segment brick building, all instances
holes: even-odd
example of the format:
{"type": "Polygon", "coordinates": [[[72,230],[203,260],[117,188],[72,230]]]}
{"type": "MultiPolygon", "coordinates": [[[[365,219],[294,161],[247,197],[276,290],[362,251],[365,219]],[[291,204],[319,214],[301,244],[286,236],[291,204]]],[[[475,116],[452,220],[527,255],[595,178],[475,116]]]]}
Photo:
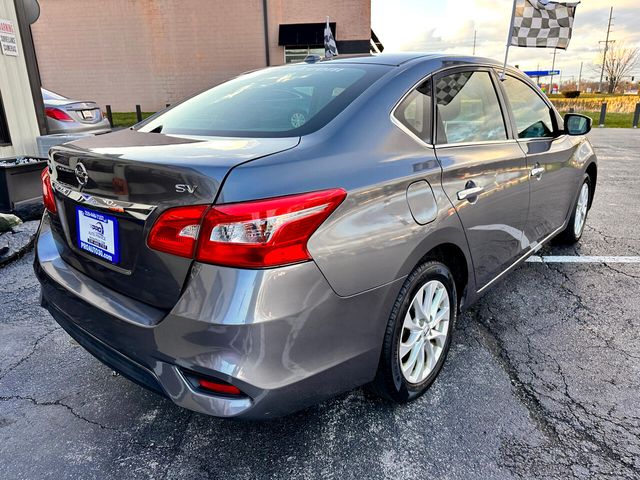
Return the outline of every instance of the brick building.
{"type": "Polygon", "coordinates": [[[196,92],[220,83],[240,73],[265,66],[300,60],[309,52],[322,47],[324,23],[329,14],[340,54],[369,53],[372,34],[370,23],[371,13],[370,0],[82,0],[40,0],[41,13],[32,30],[43,87],[74,98],[93,100],[102,105],[111,104],[114,111],[133,111],[136,104],[140,104],[143,110],[154,111],[196,92]]]}

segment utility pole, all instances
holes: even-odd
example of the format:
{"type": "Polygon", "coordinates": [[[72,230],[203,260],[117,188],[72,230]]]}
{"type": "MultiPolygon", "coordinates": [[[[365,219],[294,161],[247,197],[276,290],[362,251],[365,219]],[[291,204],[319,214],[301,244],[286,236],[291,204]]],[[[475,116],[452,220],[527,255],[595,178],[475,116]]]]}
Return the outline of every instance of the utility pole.
{"type": "Polygon", "coordinates": [[[614,42],[609,40],[610,32],[612,24],[612,19],[613,7],[610,8],[610,13],[607,30],[606,39],[604,42],[600,41],[599,43],[605,43],[602,62],[601,74],[599,84],[599,91],[602,92],[602,83],[604,75],[604,72],[609,43],[614,42]]]}
{"type": "Polygon", "coordinates": [[[473,54],[475,57],[476,53],[476,44],[477,34],[477,30],[474,30],[474,34],[473,49],[473,54]]]}
{"type": "Polygon", "coordinates": [[[578,81],[577,83],[576,90],[580,90],[581,79],[583,67],[583,62],[581,62],[580,68],[578,81]]]}
{"type": "Polygon", "coordinates": [[[550,89],[549,94],[553,94],[553,79],[554,77],[553,72],[555,68],[555,64],[556,58],[557,49],[554,48],[553,52],[553,56],[551,72],[550,85],[550,89]]]}

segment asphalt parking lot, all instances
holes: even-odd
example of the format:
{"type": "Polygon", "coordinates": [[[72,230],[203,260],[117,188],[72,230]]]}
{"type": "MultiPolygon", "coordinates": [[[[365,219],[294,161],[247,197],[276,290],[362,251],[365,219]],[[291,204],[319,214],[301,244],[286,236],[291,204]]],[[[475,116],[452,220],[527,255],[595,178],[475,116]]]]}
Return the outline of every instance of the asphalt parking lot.
{"type": "MultiPolygon", "coordinates": [[[[85,479],[156,478],[448,478],[640,478],[640,263],[526,263],[513,272],[459,320],[446,366],[431,390],[417,402],[399,407],[389,406],[360,389],[286,418],[257,424],[223,420],[188,412],[112,373],[68,337],[38,305],[39,290],[32,269],[32,253],[0,270],[0,478],[81,478],[85,479]]],[[[546,247],[544,254],[578,256],[640,256],[640,180],[637,173],[640,162],[640,130],[595,130],[591,135],[600,163],[597,193],[581,244],[576,248],[546,247]]]]}

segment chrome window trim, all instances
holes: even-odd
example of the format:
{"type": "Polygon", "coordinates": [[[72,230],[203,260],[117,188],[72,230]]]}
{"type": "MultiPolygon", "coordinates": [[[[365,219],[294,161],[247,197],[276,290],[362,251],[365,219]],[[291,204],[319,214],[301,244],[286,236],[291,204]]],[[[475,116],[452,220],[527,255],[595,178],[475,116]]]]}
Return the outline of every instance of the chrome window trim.
{"type": "Polygon", "coordinates": [[[474,146],[492,145],[503,144],[510,144],[517,143],[517,139],[507,139],[503,140],[492,140],[472,142],[462,142],[441,144],[437,144],[436,148],[440,149],[441,148],[446,148],[474,146]]]}
{"type": "Polygon", "coordinates": [[[406,134],[421,145],[431,149],[434,148],[434,145],[426,142],[415,134],[415,133],[410,130],[399,120],[391,113],[390,118],[391,122],[399,128],[406,134]]]}

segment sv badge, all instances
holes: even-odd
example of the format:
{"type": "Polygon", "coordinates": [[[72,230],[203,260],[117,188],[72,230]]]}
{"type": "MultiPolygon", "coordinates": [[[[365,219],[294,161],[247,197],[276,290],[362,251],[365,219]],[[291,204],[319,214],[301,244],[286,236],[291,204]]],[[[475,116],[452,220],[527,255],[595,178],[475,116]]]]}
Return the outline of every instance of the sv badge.
{"type": "Polygon", "coordinates": [[[175,191],[178,193],[187,193],[194,194],[197,188],[197,185],[179,184],[175,184],[175,191]]]}

